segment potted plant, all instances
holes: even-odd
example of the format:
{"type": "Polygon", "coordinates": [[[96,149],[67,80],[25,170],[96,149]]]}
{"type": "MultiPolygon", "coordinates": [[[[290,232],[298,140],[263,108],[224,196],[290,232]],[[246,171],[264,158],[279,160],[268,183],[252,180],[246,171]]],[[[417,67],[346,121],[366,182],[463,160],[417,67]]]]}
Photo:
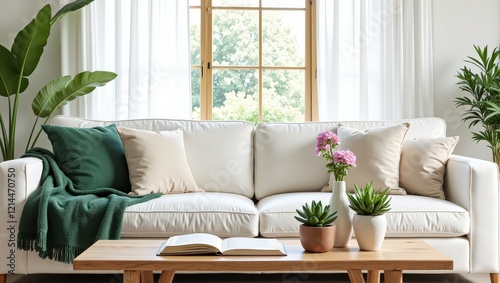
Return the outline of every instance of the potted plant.
{"type": "Polygon", "coordinates": [[[327,252],[333,247],[335,235],[335,226],[333,224],[337,217],[335,211],[331,212],[330,205],[323,206],[321,202],[312,201],[310,205],[307,203],[302,206],[302,210],[296,209],[298,215],[294,218],[303,224],[299,228],[300,241],[304,249],[309,252],[327,252]]]}
{"type": "MultiPolygon", "coordinates": [[[[77,10],[89,4],[95,0],[77,0],[64,6],[52,16],[51,6],[47,4],[38,12],[34,19],[25,26],[16,36],[10,49],[0,45],[0,96],[5,98],[5,105],[7,105],[7,113],[0,113],[0,149],[4,162],[15,158],[17,118],[20,96],[27,88],[29,84],[29,77],[37,67],[49,37],[52,25],[68,13],[77,10]]],[[[32,109],[35,117],[29,138],[26,144],[26,151],[34,146],[42,130],[40,127],[36,129],[39,119],[44,119],[45,124],[56,110],[70,101],[90,93],[97,87],[102,86],[116,77],[116,73],[100,71],[82,72],[74,76],[64,76],[54,79],[38,91],[32,103],[32,109]]]]}
{"type": "Polygon", "coordinates": [[[349,206],[348,200],[346,196],[346,185],[344,179],[350,169],[356,166],[356,157],[354,153],[348,150],[335,150],[340,143],[340,138],[334,133],[330,131],[325,131],[317,135],[316,155],[324,157],[327,162],[326,167],[330,177],[329,187],[332,192],[330,200],[331,209],[337,211],[338,218],[336,222],[335,242],[334,247],[345,247],[351,238],[353,229],[352,226],[353,213],[349,206]]]}
{"type": "Polygon", "coordinates": [[[466,106],[467,108],[462,116],[462,120],[469,123],[469,128],[476,125],[481,125],[483,130],[472,132],[472,139],[477,142],[482,141],[486,141],[491,149],[493,161],[500,165],[500,69],[498,63],[500,52],[498,48],[494,48],[490,55],[487,45],[483,48],[474,45],[478,58],[469,57],[465,62],[471,64],[474,68],[474,70],[465,66],[458,71],[457,78],[461,80],[457,83],[460,89],[470,94],[462,97],[456,98],[455,103],[456,107],[466,106]]]}
{"type": "Polygon", "coordinates": [[[356,213],[353,219],[353,227],[357,242],[361,250],[373,251],[380,249],[386,234],[387,222],[385,213],[390,210],[390,201],[391,199],[388,194],[390,188],[387,188],[383,191],[379,190],[375,191],[371,182],[364,187],[360,189],[356,184],[354,193],[348,193],[347,195],[350,203],[349,207],[356,213]]]}

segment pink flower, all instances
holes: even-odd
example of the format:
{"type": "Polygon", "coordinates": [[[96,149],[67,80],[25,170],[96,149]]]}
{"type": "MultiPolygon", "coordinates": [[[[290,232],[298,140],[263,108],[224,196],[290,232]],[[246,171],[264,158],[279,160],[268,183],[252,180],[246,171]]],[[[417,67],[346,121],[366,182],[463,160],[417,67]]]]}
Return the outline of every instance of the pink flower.
{"type": "Polygon", "coordinates": [[[348,172],[352,167],[356,167],[356,157],[352,151],[346,150],[335,150],[340,143],[340,139],[337,135],[330,131],[326,131],[321,133],[317,135],[316,155],[326,158],[327,163],[326,165],[328,173],[333,174],[336,181],[343,181],[346,176],[347,176],[348,172]]]}
{"type": "Polygon", "coordinates": [[[352,152],[349,150],[338,150],[334,152],[333,157],[333,161],[336,163],[341,163],[345,165],[350,165],[348,166],[356,167],[356,157],[353,152],[352,152]]]}
{"type": "Polygon", "coordinates": [[[318,134],[317,138],[316,153],[317,156],[321,156],[321,155],[334,149],[336,146],[340,144],[340,139],[337,135],[330,131],[326,131],[319,134],[318,134]]]}

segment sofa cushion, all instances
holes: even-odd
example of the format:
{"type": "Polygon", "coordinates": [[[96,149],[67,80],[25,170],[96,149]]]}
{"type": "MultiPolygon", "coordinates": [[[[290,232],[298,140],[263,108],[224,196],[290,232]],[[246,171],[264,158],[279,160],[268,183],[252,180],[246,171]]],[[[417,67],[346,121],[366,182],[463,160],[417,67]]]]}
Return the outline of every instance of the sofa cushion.
{"type": "Polygon", "coordinates": [[[276,194],[292,192],[318,192],[328,183],[329,175],[325,166],[325,159],[316,156],[315,151],[317,134],[329,130],[337,134],[337,127],[339,123],[345,126],[361,130],[404,123],[410,123],[410,127],[405,138],[424,138],[445,137],[446,125],[442,118],[429,117],[431,118],[406,119],[387,121],[350,121],[328,122],[288,123],[265,123],[257,125],[255,132],[255,197],[259,199],[276,194]]]}
{"type": "Polygon", "coordinates": [[[355,184],[360,187],[372,182],[375,189],[384,189],[388,187],[392,189],[399,189],[399,173],[400,159],[403,141],[410,125],[406,123],[396,125],[372,128],[365,130],[360,130],[340,125],[337,131],[340,139],[339,149],[352,151],[357,157],[357,166],[348,171],[348,175],[345,177],[346,187],[347,191],[353,192],[355,184]]]}
{"type": "Polygon", "coordinates": [[[132,193],[138,195],[145,195],[151,193],[178,193],[202,191],[196,183],[193,177],[186,157],[183,138],[183,134],[181,130],[155,132],[122,127],[118,127],[118,132],[125,148],[125,154],[129,170],[130,181],[132,188],[132,193]]]}
{"type": "Polygon", "coordinates": [[[210,233],[222,237],[253,237],[258,235],[258,211],[251,199],[237,194],[221,193],[206,193],[201,192],[186,194],[171,194],[143,203],[131,206],[126,209],[123,220],[122,237],[166,237],[189,233],[210,233]]]}
{"type": "MultiPolygon", "coordinates": [[[[445,200],[421,196],[411,195],[403,196],[393,195],[391,202],[391,211],[387,213],[387,237],[452,237],[461,236],[469,233],[470,220],[469,213],[463,208],[455,204],[445,200]]],[[[299,222],[294,219],[295,209],[299,208],[305,203],[314,200],[321,201],[324,203],[328,203],[330,199],[331,193],[314,192],[310,193],[291,193],[269,196],[259,201],[257,205],[260,215],[260,232],[263,237],[298,237],[298,232],[299,222]]]]}
{"type": "Polygon", "coordinates": [[[54,154],[57,162],[62,171],[71,179],[76,189],[80,190],[100,188],[114,188],[126,192],[130,192],[131,186],[128,177],[128,169],[123,146],[114,124],[103,127],[98,126],[91,128],[78,128],[47,125],[42,125],[42,129],[45,131],[52,145],[54,154]]]}
{"type": "Polygon", "coordinates": [[[114,123],[118,126],[153,131],[166,131],[181,129],[183,133],[187,159],[193,176],[198,186],[206,191],[233,193],[250,197],[254,196],[253,167],[253,133],[254,127],[252,123],[244,121],[207,121],[160,119],[146,119],[111,121],[102,121],[63,116],[55,116],[50,123],[55,125],[86,128],[107,125],[114,123]]]}
{"type": "Polygon", "coordinates": [[[401,156],[400,170],[399,174],[400,178],[400,186],[408,192],[406,193],[440,198],[444,200],[445,196],[443,190],[443,179],[446,163],[460,137],[456,137],[432,138],[412,139],[406,140],[403,144],[403,148],[401,156]]]}
{"type": "Polygon", "coordinates": [[[275,194],[290,192],[310,192],[319,191],[328,182],[328,177],[325,160],[316,156],[315,152],[316,142],[316,138],[319,133],[329,130],[336,132],[337,123],[329,122],[317,122],[315,123],[272,123],[260,124],[256,127],[255,134],[255,197],[259,199],[275,194]]]}

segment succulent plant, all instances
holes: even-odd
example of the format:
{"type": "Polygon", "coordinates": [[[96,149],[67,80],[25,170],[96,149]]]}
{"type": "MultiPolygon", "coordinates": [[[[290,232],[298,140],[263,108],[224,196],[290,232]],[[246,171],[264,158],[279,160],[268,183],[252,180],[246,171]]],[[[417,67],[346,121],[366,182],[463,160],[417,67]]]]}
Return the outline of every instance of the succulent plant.
{"type": "Polygon", "coordinates": [[[371,182],[365,186],[361,188],[355,185],[355,189],[354,193],[347,193],[348,198],[350,203],[349,207],[359,215],[370,215],[375,216],[384,214],[390,210],[390,199],[388,193],[390,188],[386,188],[383,192],[380,188],[378,191],[375,191],[373,187],[372,182],[371,182]]]}
{"type": "Polygon", "coordinates": [[[295,219],[307,226],[321,227],[328,226],[332,226],[337,217],[336,215],[337,211],[332,212],[329,205],[324,206],[321,202],[312,201],[311,206],[307,203],[302,206],[302,210],[296,209],[296,211],[299,216],[295,216],[295,219]]]}

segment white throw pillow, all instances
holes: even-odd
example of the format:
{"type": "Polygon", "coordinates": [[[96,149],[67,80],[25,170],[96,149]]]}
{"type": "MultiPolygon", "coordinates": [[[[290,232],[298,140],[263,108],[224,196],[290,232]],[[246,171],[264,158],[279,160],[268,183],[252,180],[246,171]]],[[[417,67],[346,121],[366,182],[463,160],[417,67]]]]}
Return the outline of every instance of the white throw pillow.
{"type": "Polygon", "coordinates": [[[183,136],[183,132],[179,129],[172,131],[163,131],[157,132],[121,127],[116,128],[124,145],[125,155],[127,161],[132,191],[131,194],[142,195],[153,193],[161,193],[165,194],[172,193],[196,192],[205,191],[197,186],[188,164],[184,146],[183,136]]]}
{"type": "Polygon", "coordinates": [[[453,137],[433,138],[426,138],[407,140],[403,143],[403,147],[401,156],[400,171],[400,186],[406,190],[410,194],[426,196],[444,199],[445,197],[443,190],[443,177],[447,160],[454,149],[459,140],[458,136],[453,137]]]}
{"type": "Polygon", "coordinates": [[[403,141],[410,125],[408,122],[396,125],[369,129],[363,131],[339,125],[337,132],[340,139],[340,144],[337,149],[353,151],[357,158],[357,166],[348,171],[348,175],[345,178],[347,191],[354,191],[354,184],[360,187],[365,185],[373,181],[373,186],[376,190],[380,188],[384,189],[388,187],[396,194],[401,194],[401,190],[399,184],[399,170],[401,153],[403,141]]]}

